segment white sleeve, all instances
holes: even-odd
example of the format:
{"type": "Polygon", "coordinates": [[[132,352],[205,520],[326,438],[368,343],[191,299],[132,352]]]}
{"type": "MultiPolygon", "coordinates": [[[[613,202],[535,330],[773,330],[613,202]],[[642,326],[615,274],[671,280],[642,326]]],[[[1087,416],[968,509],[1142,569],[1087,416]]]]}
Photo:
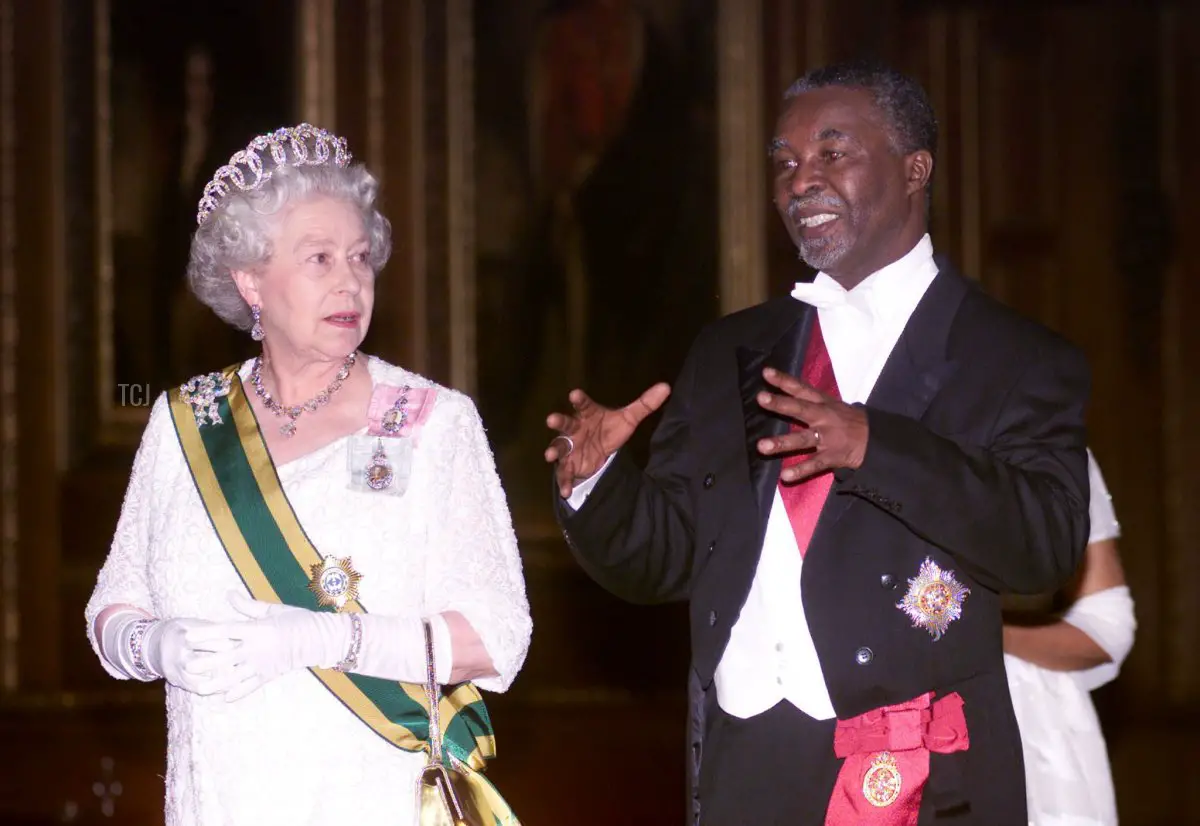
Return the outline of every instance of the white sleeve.
{"type": "Polygon", "coordinates": [[[155,485],[155,469],[164,439],[174,439],[174,433],[166,393],[156,400],[136,454],[110,550],[85,610],[88,637],[105,670],[116,679],[127,679],[131,676],[123,667],[125,660],[117,650],[106,652],[123,634],[133,616],[129,611],[112,612],[107,618],[106,627],[97,635],[96,620],[106,608],[121,605],[145,616],[154,616],[154,602],[147,580],[147,565],[155,485]]]}
{"type": "MultiPolygon", "coordinates": [[[[362,625],[362,642],[355,673],[394,681],[424,684],[427,670],[423,624],[420,618],[364,614],[360,617],[362,625]]],[[[452,670],[452,641],[448,626],[441,614],[432,614],[429,618],[433,640],[436,681],[441,685],[449,684],[452,670]]],[[[342,648],[327,667],[331,667],[340,660],[346,649],[342,648]]]]}
{"type": "Polygon", "coordinates": [[[1071,672],[1076,681],[1087,691],[1092,691],[1116,678],[1123,663],[1132,648],[1137,624],[1131,595],[1127,586],[1122,585],[1083,596],[1074,603],[1063,617],[1064,621],[1084,632],[1109,655],[1111,661],[1085,670],[1071,672]]]}
{"type": "Polygon", "coordinates": [[[482,423],[473,402],[463,394],[443,391],[433,416],[448,416],[447,426],[437,428],[438,438],[433,438],[433,420],[422,445],[443,444],[450,454],[445,462],[437,462],[445,475],[437,480],[432,522],[425,609],[428,614],[456,611],[466,618],[481,640],[499,676],[474,680],[478,688],[496,692],[506,691],[523,664],[528,650],[532,627],[521,562],[511,516],[482,423]]]}
{"type": "Polygon", "coordinates": [[[1120,526],[1116,516],[1111,497],[1097,462],[1089,448],[1088,453],[1088,462],[1090,489],[1089,511],[1091,528],[1090,527],[1089,543],[1118,538],[1120,534],[1120,526]]]}
{"type": "Polygon", "coordinates": [[[575,485],[570,496],[565,500],[568,507],[575,511],[579,510],[583,505],[593,489],[616,456],[615,452],[606,459],[602,467],[591,476],[575,485]]]}
{"type": "MultiPolygon", "coordinates": [[[[1072,676],[1086,690],[1091,691],[1115,679],[1133,644],[1136,625],[1132,596],[1127,586],[1122,585],[1084,596],[1074,602],[1062,619],[1084,632],[1109,655],[1111,661],[1082,671],[1072,672],[1072,676]]],[[[1088,456],[1090,491],[1089,515],[1091,523],[1089,543],[1119,538],[1120,528],[1109,492],[1094,456],[1089,449],[1088,456]]]]}

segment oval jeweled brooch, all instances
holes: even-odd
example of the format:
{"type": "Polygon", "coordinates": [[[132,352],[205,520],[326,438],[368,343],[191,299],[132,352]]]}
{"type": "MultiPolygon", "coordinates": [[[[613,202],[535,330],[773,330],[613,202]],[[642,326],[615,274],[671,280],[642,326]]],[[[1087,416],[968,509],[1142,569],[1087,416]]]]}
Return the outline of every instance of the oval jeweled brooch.
{"type": "Polygon", "coordinates": [[[380,491],[390,487],[394,478],[394,473],[390,462],[387,457],[382,440],[378,440],[377,446],[372,456],[370,464],[365,468],[364,473],[365,482],[372,490],[380,491]]]}

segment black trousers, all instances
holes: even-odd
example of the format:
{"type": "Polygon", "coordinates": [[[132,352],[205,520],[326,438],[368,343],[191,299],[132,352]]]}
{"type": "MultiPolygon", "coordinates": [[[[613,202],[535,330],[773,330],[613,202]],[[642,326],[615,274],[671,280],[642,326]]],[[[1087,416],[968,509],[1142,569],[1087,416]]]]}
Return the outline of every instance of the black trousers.
{"type": "Polygon", "coordinates": [[[729,715],[714,703],[709,714],[702,757],[699,788],[700,826],[822,826],[841,762],[833,752],[834,719],[817,721],[784,700],[756,717],[742,719],[729,715]]]}

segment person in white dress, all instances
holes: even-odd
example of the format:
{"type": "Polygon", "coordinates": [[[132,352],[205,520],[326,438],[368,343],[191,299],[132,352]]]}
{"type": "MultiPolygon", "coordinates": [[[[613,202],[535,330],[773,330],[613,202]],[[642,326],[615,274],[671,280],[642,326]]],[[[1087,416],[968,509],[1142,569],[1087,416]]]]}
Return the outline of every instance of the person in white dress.
{"type": "Polygon", "coordinates": [[[136,457],[111,548],[86,609],[87,633],[103,667],[116,679],[165,680],[168,733],[165,816],[168,826],[236,826],[416,823],[415,790],[426,759],[428,708],[418,701],[426,674],[426,624],[431,630],[437,682],[450,687],[440,707],[448,754],[476,776],[495,746],[477,689],[505,692],[524,663],[532,628],[520,559],[507,503],[479,415],[469,397],[358,351],[371,323],[375,280],[391,252],[390,224],[375,208],[377,181],[350,157],[343,138],[304,124],[260,136],[216,173],[200,203],[188,272],[190,287],[219,317],[262,342],[261,357],[190,381],[156,399],[136,457]]]}
{"type": "Polygon", "coordinates": [[[1136,625],[1133,601],[1125,581],[1116,543],[1121,531],[1108,491],[1094,456],[1089,452],[1091,530],[1084,562],[1068,593],[1071,603],[1059,620],[1045,624],[1012,623],[1004,626],[1005,663],[1015,710],[1021,732],[1025,766],[1030,826],[1112,826],[1118,822],[1115,796],[1105,742],[1090,692],[1114,679],[1133,644],[1136,625]]]}

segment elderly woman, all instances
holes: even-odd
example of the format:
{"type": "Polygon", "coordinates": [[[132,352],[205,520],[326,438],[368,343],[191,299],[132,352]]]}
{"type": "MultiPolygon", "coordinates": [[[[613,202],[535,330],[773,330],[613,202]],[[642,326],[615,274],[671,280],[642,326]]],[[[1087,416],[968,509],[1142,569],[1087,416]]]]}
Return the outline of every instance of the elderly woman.
{"type": "Polygon", "coordinates": [[[504,692],[524,662],[532,628],[511,518],[479,416],[468,397],[358,351],[371,323],[375,280],[390,253],[390,225],[375,207],[377,180],[351,160],[343,139],[305,124],[259,137],[217,172],[201,199],[188,272],[190,287],[220,318],[262,342],[260,357],[192,380],[156,400],[142,438],[113,542],[86,611],[88,634],[104,668],[117,679],[165,680],[169,731],[165,821],[173,826],[416,822],[414,791],[426,760],[428,709],[420,685],[426,681],[428,626],[437,683],[456,685],[439,705],[446,750],[456,766],[486,786],[478,771],[493,751],[490,724],[475,687],[504,692]]]}
{"type": "Polygon", "coordinates": [[[1120,530],[1106,485],[1093,455],[1089,452],[1091,534],[1083,564],[1069,594],[1070,606],[1058,621],[1034,625],[1019,623],[1004,626],[1005,660],[1014,706],[1021,731],[1026,771],[1029,822],[1035,826],[1114,826],[1119,822],[1105,742],[1089,692],[1113,680],[1132,646],[1136,627],[1132,598],[1125,583],[1116,543],[1120,530]]]}

